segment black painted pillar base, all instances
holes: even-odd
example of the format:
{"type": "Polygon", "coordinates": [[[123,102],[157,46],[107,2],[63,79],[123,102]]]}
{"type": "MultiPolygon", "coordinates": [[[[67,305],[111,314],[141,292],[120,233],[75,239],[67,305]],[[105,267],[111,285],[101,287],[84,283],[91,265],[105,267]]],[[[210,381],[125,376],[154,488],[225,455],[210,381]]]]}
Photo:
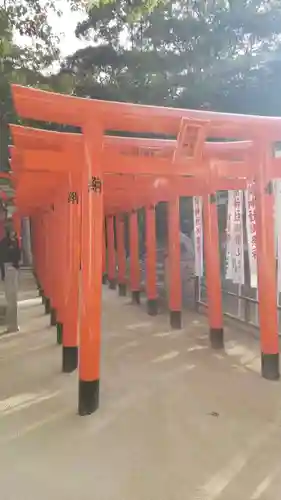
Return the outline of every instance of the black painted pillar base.
{"type": "Polygon", "coordinates": [[[118,286],[118,290],[119,296],[125,297],[127,292],[127,288],[125,283],[119,283],[118,286]]]}
{"type": "Polygon", "coordinates": [[[138,305],[140,304],[140,291],[132,291],[132,303],[138,305]]]}
{"type": "Polygon", "coordinates": [[[76,370],[78,365],[78,347],[76,346],[63,346],[62,351],[62,369],[63,373],[70,373],[76,370]]]}
{"type": "Polygon", "coordinates": [[[42,297],[42,303],[44,306],[46,302],[46,298],[44,294],[42,297]]]}
{"type": "Polygon", "coordinates": [[[103,285],[107,284],[108,279],[107,274],[103,274],[102,279],[102,283],[103,285]]]}
{"type": "Polygon", "coordinates": [[[267,354],[261,353],[261,367],[262,377],[268,380],[277,380],[280,378],[279,367],[279,353],[273,354],[267,354]]]}
{"type": "Polygon", "coordinates": [[[181,329],[182,327],[182,315],[181,311],[170,311],[170,324],[171,328],[176,329],[181,329]]]}
{"type": "Polygon", "coordinates": [[[152,316],[156,316],[158,313],[158,300],[156,299],[148,299],[147,302],[147,311],[148,315],[152,316]]]}
{"type": "Polygon", "coordinates": [[[99,405],[99,380],[89,381],[85,381],[79,380],[79,395],[78,412],[80,416],[85,416],[90,415],[98,409],[99,405]]]}
{"type": "Polygon", "coordinates": [[[45,306],[45,314],[50,314],[51,310],[51,306],[50,299],[46,297],[45,298],[44,304],[45,306]]]}
{"type": "Polygon", "coordinates": [[[63,339],[63,323],[57,322],[56,326],[57,330],[57,343],[58,345],[62,345],[63,339]]]}
{"type": "Polygon", "coordinates": [[[55,308],[51,308],[50,322],[51,326],[56,326],[57,322],[57,315],[56,310],[55,308]]]}
{"type": "Polygon", "coordinates": [[[116,289],[116,280],[114,279],[109,279],[109,289],[114,290],[116,289]]]}
{"type": "Polygon", "coordinates": [[[210,328],[210,343],[212,348],[217,349],[223,349],[224,347],[224,335],[223,328],[210,328]]]}

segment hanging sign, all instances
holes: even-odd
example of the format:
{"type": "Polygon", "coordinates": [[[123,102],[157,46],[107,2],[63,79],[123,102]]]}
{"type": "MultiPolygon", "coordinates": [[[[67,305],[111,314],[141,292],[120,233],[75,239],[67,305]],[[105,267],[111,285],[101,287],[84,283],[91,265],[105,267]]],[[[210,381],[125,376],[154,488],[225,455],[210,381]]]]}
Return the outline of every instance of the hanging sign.
{"type": "Polygon", "coordinates": [[[228,206],[227,229],[226,260],[226,278],[231,280],[236,284],[244,284],[244,255],[243,232],[243,192],[239,190],[229,191],[228,206]]]}
{"type": "Polygon", "coordinates": [[[231,231],[232,227],[233,207],[233,191],[229,191],[228,194],[228,200],[227,217],[226,238],[226,244],[225,265],[225,275],[226,279],[228,279],[232,280],[232,273],[231,252],[231,231]]]}
{"type": "Polygon", "coordinates": [[[202,218],[202,197],[193,197],[193,206],[194,228],[194,236],[195,258],[195,276],[203,276],[203,241],[202,218]]]}
{"type": "Polygon", "coordinates": [[[233,282],[239,284],[244,284],[244,249],[243,226],[243,192],[240,190],[236,190],[233,197],[234,199],[234,204],[233,231],[233,248],[232,252],[233,258],[233,282]]]}
{"type": "Polygon", "coordinates": [[[255,197],[253,189],[253,184],[249,184],[248,188],[245,192],[246,212],[246,227],[247,231],[248,253],[249,257],[250,277],[251,288],[257,288],[257,252],[256,229],[256,210],[255,197]]]}

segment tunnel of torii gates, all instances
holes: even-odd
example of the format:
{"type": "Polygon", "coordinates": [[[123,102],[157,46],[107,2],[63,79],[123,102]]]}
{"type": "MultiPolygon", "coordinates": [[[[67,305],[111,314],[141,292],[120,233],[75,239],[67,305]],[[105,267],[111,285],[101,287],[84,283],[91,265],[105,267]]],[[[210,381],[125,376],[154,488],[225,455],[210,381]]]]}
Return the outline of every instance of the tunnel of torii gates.
{"type": "Polygon", "coordinates": [[[58,341],[62,343],[62,372],[72,372],[79,366],[78,412],[81,416],[93,413],[99,406],[101,304],[101,288],[106,274],[112,289],[116,283],[116,271],[113,220],[116,216],[117,236],[117,281],[120,295],[126,293],[126,258],[124,244],[124,214],[129,213],[130,271],[129,283],[134,303],[140,302],[140,280],[137,209],[145,207],[146,253],[146,290],[148,314],[157,315],[155,207],[160,200],[168,202],[168,243],[170,323],[173,328],[181,328],[180,232],[179,209],[179,196],[203,196],[204,249],[211,348],[223,348],[223,319],[221,294],[216,190],[248,189],[249,184],[255,193],[261,359],[261,371],[264,378],[274,380],[279,378],[279,351],[276,294],[277,290],[273,211],[273,193],[272,180],[281,176],[281,160],[273,156],[273,143],[281,138],[281,119],[186,110],[84,99],[13,85],[12,92],[16,111],[20,117],[81,127],[81,134],[54,132],[11,125],[13,144],[11,151],[11,166],[18,215],[31,217],[35,272],[47,311],[51,312],[51,321],[57,324],[58,341]],[[176,140],[119,137],[107,131],[175,137],[176,140]],[[225,138],[231,142],[206,142],[210,138],[225,138]],[[107,250],[105,242],[105,226],[107,233],[107,250]]]}

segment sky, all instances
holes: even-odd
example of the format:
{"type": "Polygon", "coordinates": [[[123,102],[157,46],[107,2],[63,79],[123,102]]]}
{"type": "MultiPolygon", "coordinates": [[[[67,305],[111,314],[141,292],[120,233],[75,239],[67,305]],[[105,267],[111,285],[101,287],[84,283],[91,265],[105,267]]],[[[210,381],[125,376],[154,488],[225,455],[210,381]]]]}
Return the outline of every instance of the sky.
{"type": "MultiPolygon", "coordinates": [[[[72,12],[67,1],[65,0],[55,0],[58,7],[64,14],[60,17],[53,13],[50,13],[49,20],[50,24],[53,28],[54,34],[60,36],[61,41],[60,46],[62,58],[73,53],[79,49],[89,45],[89,42],[80,40],[75,37],[75,29],[78,23],[87,17],[85,12],[72,12]]],[[[23,45],[27,45],[31,43],[30,37],[22,37],[18,34],[16,34],[14,39],[17,44],[23,45]]]]}
{"type": "MultiPolygon", "coordinates": [[[[59,10],[63,12],[61,18],[51,11],[49,17],[49,24],[52,26],[54,35],[58,35],[60,39],[60,45],[61,57],[62,59],[80,49],[91,45],[91,41],[83,39],[79,40],[75,35],[75,31],[77,24],[87,18],[87,14],[85,10],[75,11],[71,11],[68,0],[56,0],[56,5],[59,10]]],[[[32,45],[34,41],[29,37],[25,36],[21,37],[17,32],[14,36],[15,43],[22,46],[32,45]]],[[[60,69],[60,63],[57,62],[46,70],[46,74],[55,73],[60,69]]],[[[123,40],[124,44],[126,44],[127,35],[125,31],[121,36],[123,40]]],[[[41,0],[43,4],[45,0],[41,0]]]]}
{"type": "Polygon", "coordinates": [[[61,18],[52,13],[50,16],[50,23],[53,28],[55,34],[61,35],[61,43],[60,45],[62,57],[64,57],[73,53],[77,50],[84,47],[89,45],[89,42],[85,41],[81,41],[75,37],[75,31],[77,24],[87,17],[85,12],[72,12],[67,1],[63,0],[57,0],[58,7],[64,12],[61,18]]]}

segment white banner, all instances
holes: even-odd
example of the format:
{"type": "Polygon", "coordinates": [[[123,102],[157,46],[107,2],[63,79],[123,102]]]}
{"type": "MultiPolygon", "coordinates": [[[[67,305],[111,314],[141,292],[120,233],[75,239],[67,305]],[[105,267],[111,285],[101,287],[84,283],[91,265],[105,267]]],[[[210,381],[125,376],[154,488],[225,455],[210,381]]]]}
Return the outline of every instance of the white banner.
{"type": "Polygon", "coordinates": [[[250,280],[252,288],[257,288],[257,252],[256,229],[256,215],[255,196],[253,190],[253,185],[249,185],[247,190],[245,191],[246,213],[246,226],[247,232],[248,250],[250,273],[250,280]]]}
{"type": "Polygon", "coordinates": [[[234,206],[233,201],[234,197],[233,196],[233,191],[228,191],[228,203],[227,216],[226,239],[226,247],[225,264],[226,270],[225,275],[226,279],[232,280],[233,275],[232,270],[232,243],[233,239],[232,230],[233,210],[234,206]]]}
{"type": "Polygon", "coordinates": [[[244,284],[244,261],[243,228],[243,192],[239,190],[229,191],[228,196],[228,207],[227,226],[226,233],[227,231],[226,254],[226,279],[231,279],[236,284],[244,284]]]}
{"type": "Polygon", "coordinates": [[[193,207],[194,229],[194,239],[195,261],[195,275],[200,277],[203,276],[203,232],[202,209],[202,197],[193,197],[193,207]]]}
{"type": "Polygon", "coordinates": [[[240,189],[233,192],[234,196],[234,207],[233,230],[234,235],[233,240],[233,282],[239,284],[244,284],[244,246],[243,223],[243,193],[240,189]]]}
{"type": "Polygon", "coordinates": [[[226,243],[225,264],[225,275],[226,279],[228,279],[232,280],[232,274],[231,253],[231,232],[232,228],[233,206],[233,191],[228,191],[228,200],[227,217],[226,238],[226,243]]]}

